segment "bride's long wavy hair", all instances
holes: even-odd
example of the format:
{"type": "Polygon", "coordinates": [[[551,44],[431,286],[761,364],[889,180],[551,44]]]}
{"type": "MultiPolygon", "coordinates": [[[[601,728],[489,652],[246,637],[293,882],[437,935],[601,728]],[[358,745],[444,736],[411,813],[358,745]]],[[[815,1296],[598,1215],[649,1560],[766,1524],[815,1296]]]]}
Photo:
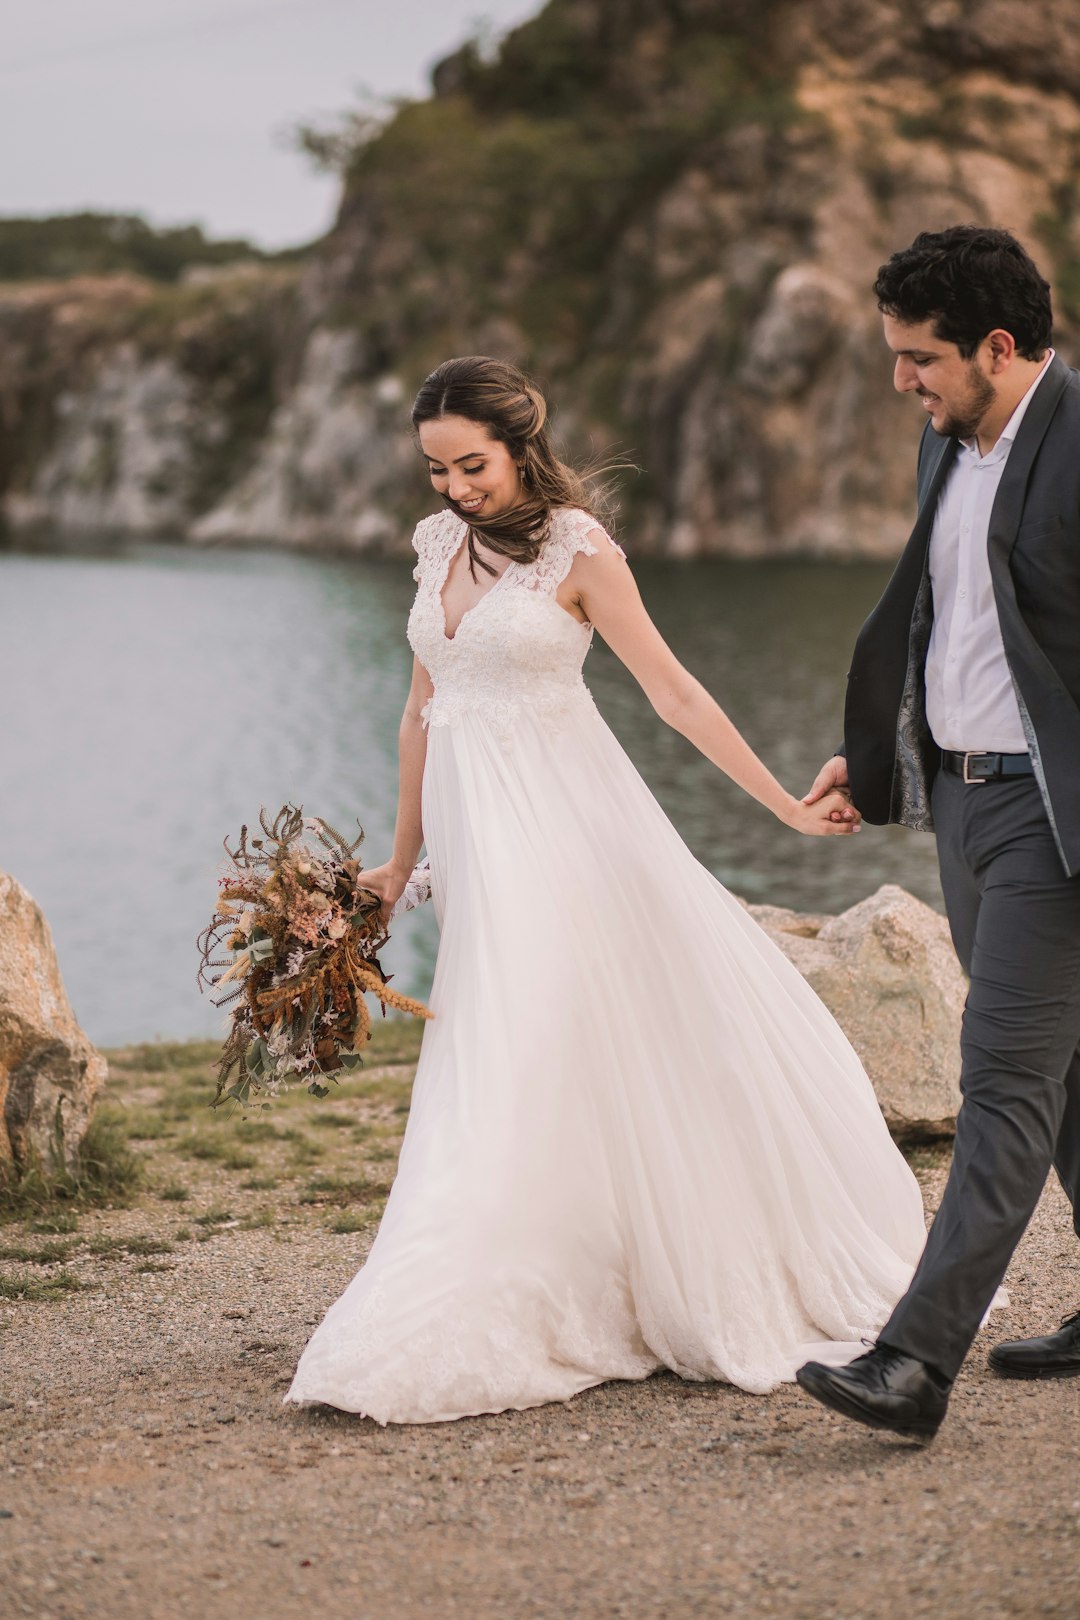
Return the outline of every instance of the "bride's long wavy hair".
{"type": "Polygon", "coordinates": [[[591,495],[587,485],[606,468],[582,475],[558,458],[552,446],[545,398],[537,387],[517,366],[486,356],[468,356],[446,360],[424,380],[410,414],[414,430],[427,422],[454,415],[484,426],[491,437],[504,444],[521,470],[521,497],[510,509],[488,517],[468,517],[446,494],[442,497],[446,505],[469,523],[468,542],[470,572],[475,580],[475,565],[492,574],[498,572],[475,551],[474,537],[479,537],[489,550],[518,562],[534,562],[548,534],[552,508],[563,506],[580,507],[604,523],[607,510],[603,490],[591,495]]]}

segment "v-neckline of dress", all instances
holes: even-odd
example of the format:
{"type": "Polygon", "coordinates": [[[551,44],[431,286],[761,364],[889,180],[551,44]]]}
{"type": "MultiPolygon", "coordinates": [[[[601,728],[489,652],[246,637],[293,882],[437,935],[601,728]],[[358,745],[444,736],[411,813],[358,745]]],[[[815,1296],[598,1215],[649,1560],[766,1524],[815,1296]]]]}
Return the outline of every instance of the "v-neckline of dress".
{"type": "Polygon", "coordinates": [[[491,586],[461,615],[452,636],[448,632],[444,594],[452,568],[468,542],[469,525],[465,522],[463,537],[449,556],[445,570],[439,583],[437,592],[442,622],[442,630],[443,638],[447,645],[454,645],[466,619],[472,614],[493,594],[515,565],[514,561],[510,560],[491,586]]]}

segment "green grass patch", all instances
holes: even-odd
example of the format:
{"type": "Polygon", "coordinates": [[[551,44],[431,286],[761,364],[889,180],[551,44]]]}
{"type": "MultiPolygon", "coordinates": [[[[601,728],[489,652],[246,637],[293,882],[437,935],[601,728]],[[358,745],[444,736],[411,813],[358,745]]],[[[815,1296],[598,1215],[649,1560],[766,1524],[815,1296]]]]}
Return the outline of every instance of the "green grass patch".
{"type": "Polygon", "coordinates": [[[174,1265],[152,1260],[148,1260],[140,1263],[134,1268],[137,1273],[142,1274],[148,1273],[153,1274],[169,1272],[176,1269],[174,1265]]]}
{"type": "Polygon", "coordinates": [[[352,1127],[353,1121],[349,1115],[325,1110],[315,1112],[309,1116],[307,1122],[309,1126],[324,1129],[348,1129],[352,1127]]]}
{"type": "Polygon", "coordinates": [[[383,1074],[366,1085],[358,1093],[363,1101],[388,1104],[407,1112],[411,1096],[412,1083],[411,1076],[403,1076],[395,1074],[383,1074]]]}
{"type": "Polygon", "coordinates": [[[387,1143],[373,1143],[365,1151],[366,1158],[373,1162],[396,1162],[399,1156],[400,1146],[400,1139],[397,1139],[394,1146],[387,1143]]]}
{"type": "Polygon", "coordinates": [[[186,1157],[201,1161],[216,1163],[225,1169],[234,1170],[254,1169],[258,1162],[257,1158],[246,1152],[233,1139],[216,1137],[212,1135],[191,1136],[177,1145],[176,1151],[186,1157]]]}
{"type": "Polygon", "coordinates": [[[249,1230],[272,1227],[276,1220],[276,1212],[272,1209],[264,1209],[252,1213],[242,1219],[240,1223],[241,1229],[249,1230]]]}
{"type": "Polygon", "coordinates": [[[352,1204],[370,1204],[373,1200],[385,1197],[386,1189],[383,1184],[364,1177],[348,1177],[332,1174],[325,1174],[313,1178],[297,1199],[300,1204],[333,1204],[345,1206],[352,1204]]]}
{"type": "Polygon", "coordinates": [[[316,1162],[326,1157],[326,1149],[323,1143],[315,1141],[305,1136],[300,1136],[293,1139],[290,1144],[290,1157],[294,1165],[299,1167],[316,1162]]]}
{"type": "Polygon", "coordinates": [[[236,1218],[230,1209],[214,1208],[194,1218],[194,1224],[204,1228],[210,1228],[230,1222],[236,1218]]]}
{"type": "Polygon", "coordinates": [[[51,1265],[65,1261],[70,1258],[74,1246],[70,1243],[53,1243],[35,1246],[23,1244],[7,1245],[0,1245],[0,1259],[39,1265],[51,1265]]]}
{"type": "Polygon", "coordinates": [[[111,1068],[148,1075],[177,1074],[189,1074],[193,1071],[211,1071],[220,1056],[220,1044],[213,1042],[164,1042],[149,1042],[107,1053],[111,1068]]]}
{"type": "Polygon", "coordinates": [[[219,1155],[218,1162],[222,1168],[233,1171],[237,1171],[254,1169],[259,1162],[258,1158],[235,1147],[230,1152],[219,1155]]]}
{"type": "Polygon", "coordinates": [[[336,1234],[351,1234],[361,1232],[369,1228],[372,1223],[372,1215],[370,1208],[364,1212],[354,1211],[345,1211],[333,1217],[327,1224],[329,1230],[336,1234]]]}
{"type": "Polygon", "coordinates": [[[92,1118],[70,1169],[50,1170],[37,1159],[22,1167],[4,1166],[0,1171],[0,1219],[47,1218],[64,1206],[111,1207],[128,1205],[144,1183],[143,1163],[128,1144],[121,1110],[102,1108],[92,1118]]]}
{"type": "Polygon", "coordinates": [[[87,1239],[85,1245],[86,1252],[101,1257],[115,1256],[123,1254],[141,1257],[173,1253],[173,1245],[168,1241],[144,1234],[126,1236],[103,1235],[87,1239]]]}
{"type": "Polygon", "coordinates": [[[261,1191],[275,1189],[279,1184],[279,1177],[272,1175],[262,1175],[249,1178],[240,1184],[244,1190],[261,1191]]]}
{"type": "Polygon", "coordinates": [[[952,1155],[953,1145],[951,1141],[940,1141],[904,1148],[905,1157],[913,1170],[929,1170],[948,1167],[952,1155]]]}
{"type": "Polygon", "coordinates": [[[172,1182],[164,1185],[157,1189],[156,1195],[160,1200],[168,1202],[182,1202],[188,1200],[191,1196],[190,1188],[180,1183],[172,1182]]]}
{"type": "Polygon", "coordinates": [[[48,1234],[65,1234],[77,1231],[79,1222],[78,1212],[70,1208],[62,1208],[42,1214],[29,1223],[30,1232],[48,1234]]]}
{"type": "Polygon", "coordinates": [[[155,1109],[130,1107],[123,1110],[121,1116],[127,1136],[132,1140],[157,1140],[170,1137],[175,1133],[175,1125],[155,1109]]]}
{"type": "MultiPolygon", "coordinates": [[[[369,1067],[385,1064],[401,1064],[414,1063],[418,1060],[423,1032],[423,1021],[412,1018],[392,1018],[378,1023],[373,1029],[371,1041],[363,1048],[364,1063],[369,1067]]],[[[363,1090],[363,1071],[358,1080],[358,1089],[363,1090]]]]}
{"type": "Polygon", "coordinates": [[[267,1120],[255,1119],[249,1116],[243,1116],[239,1123],[239,1135],[244,1143],[272,1141],[279,1140],[282,1134],[274,1124],[267,1120]]]}
{"type": "Polygon", "coordinates": [[[34,1302],[53,1301],[61,1299],[68,1294],[86,1289],[91,1286],[67,1271],[61,1271],[50,1277],[42,1279],[23,1279],[0,1275],[0,1299],[34,1302]]]}
{"type": "Polygon", "coordinates": [[[192,1233],[190,1228],[186,1226],[182,1226],[177,1228],[173,1235],[174,1242],[179,1243],[192,1240],[192,1233]]]}
{"type": "Polygon", "coordinates": [[[210,1119],[209,1102],[205,1091],[196,1098],[190,1099],[182,1095],[164,1098],[159,1105],[164,1116],[177,1125],[198,1126],[204,1119],[210,1119]]]}

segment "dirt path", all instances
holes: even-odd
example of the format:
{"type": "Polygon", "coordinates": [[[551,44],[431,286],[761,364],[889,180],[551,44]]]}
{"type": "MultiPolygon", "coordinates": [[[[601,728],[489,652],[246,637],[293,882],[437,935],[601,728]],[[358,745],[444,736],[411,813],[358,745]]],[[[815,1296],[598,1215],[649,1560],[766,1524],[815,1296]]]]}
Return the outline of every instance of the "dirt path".
{"type": "MultiPolygon", "coordinates": [[[[789,1388],[767,1399],[665,1377],[588,1392],[566,1406],[418,1428],[387,1429],[340,1413],[284,1408],[280,1400],[305,1337],[365,1254],[392,1171],[407,1101],[409,1067],[391,1067],[319,1104],[292,1098],[252,1126],[206,1114],[206,1048],[142,1049],[115,1063],[110,1092],[147,1160],[148,1183],[130,1208],[82,1214],[74,1232],[40,1233],[27,1221],[0,1226],[2,1292],[53,1287],[54,1299],[0,1298],[0,1614],[47,1620],[214,1620],[460,1617],[464,1620],[680,1620],[684,1616],[781,1616],[807,1620],[1080,1615],[1080,1380],[1030,1386],[991,1379],[983,1355],[991,1339],[1043,1328],[1080,1302],[1080,1256],[1058,1188],[1050,1187],[1009,1277],[1013,1306],[985,1333],[958,1386],[947,1425],[927,1452],[846,1426],[789,1388]]],[[[944,1178],[940,1163],[920,1170],[931,1206],[944,1178]]]]}

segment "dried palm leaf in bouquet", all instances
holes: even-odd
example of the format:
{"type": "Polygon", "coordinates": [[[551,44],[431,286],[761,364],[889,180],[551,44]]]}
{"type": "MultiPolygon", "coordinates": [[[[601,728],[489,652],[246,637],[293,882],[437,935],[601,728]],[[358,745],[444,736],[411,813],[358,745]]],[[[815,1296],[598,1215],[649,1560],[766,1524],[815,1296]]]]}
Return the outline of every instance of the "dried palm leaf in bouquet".
{"type": "MultiPolygon", "coordinates": [[[[219,896],[213,919],[199,937],[199,983],[218,1007],[232,1005],[230,1029],[223,1047],[214,1106],[230,1098],[246,1105],[256,1096],[271,1097],[298,1083],[320,1098],[329,1092],[328,1080],[363,1063],[360,1049],[371,1037],[371,1012],[365,997],[369,992],[380,1004],[420,1018],[433,1016],[422,1003],[391,989],[377,957],[388,937],[380,916],[380,898],[363,888],[362,863],[355,857],[364,832],[350,842],[325,821],[287,803],[272,820],[260,811],[261,838],[250,837],[244,825],[235,849],[224,843],[229,866],[219,882],[219,896]]],[[[424,868],[418,868],[394,914],[426,899],[431,887],[424,868]]]]}

